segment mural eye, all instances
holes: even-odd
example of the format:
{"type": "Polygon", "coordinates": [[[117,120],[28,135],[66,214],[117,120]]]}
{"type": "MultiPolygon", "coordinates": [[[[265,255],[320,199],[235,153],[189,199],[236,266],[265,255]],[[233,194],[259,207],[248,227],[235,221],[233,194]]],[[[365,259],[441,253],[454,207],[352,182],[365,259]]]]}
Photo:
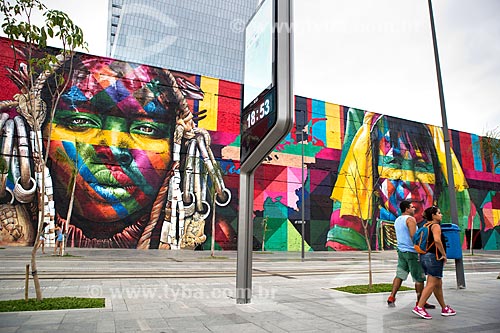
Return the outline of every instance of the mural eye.
{"type": "Polygon", "coordinates": [[[432,164],[427,162],[427,161],[420,159],[415,162],[415,170],[425,172],[433,172],[433,169],[432,164]]]}
{"type": "Polygon", "coordinates": [[[71,130],[81,132],[93,128],[100,128],[101,126],[99,119],[95,119],[91,116],[79,113],[75,113],[75,114],[65,117],[61,121],[60,119],[60,124],[66,127],[71,130]]]}
{"type": "Polygon", "coordinates": [[[149,122],[133,122],[130,128],[130,133],[135,134],[142,135],[157,139],[166,138],[168,137],[169,131],[168,132],[169,127],[168,125],[159,123],[149,122]]]}
{"type": "Polygon", "coordinates": [[[388,159],[387,162],[388,165],[394,167],[400,167],[402,164],[402,158],[400,157],[392,157],[388,159]]]}

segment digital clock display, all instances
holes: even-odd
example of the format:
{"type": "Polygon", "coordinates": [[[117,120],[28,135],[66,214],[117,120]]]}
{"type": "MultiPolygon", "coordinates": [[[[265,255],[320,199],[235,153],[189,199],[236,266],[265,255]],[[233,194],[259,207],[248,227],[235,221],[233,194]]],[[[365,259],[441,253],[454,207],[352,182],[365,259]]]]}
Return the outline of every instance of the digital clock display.
{"type": "Polygon", "coordinates": [[[268,132],[276,122],[275,88],[274,88],[262,94],[256,100],[243,110],[241,117],[241,126],[240,130],[241,136],[241,140],[240,161],[243,162],[249,154],[253,151],[260,141],[268,132]]]}

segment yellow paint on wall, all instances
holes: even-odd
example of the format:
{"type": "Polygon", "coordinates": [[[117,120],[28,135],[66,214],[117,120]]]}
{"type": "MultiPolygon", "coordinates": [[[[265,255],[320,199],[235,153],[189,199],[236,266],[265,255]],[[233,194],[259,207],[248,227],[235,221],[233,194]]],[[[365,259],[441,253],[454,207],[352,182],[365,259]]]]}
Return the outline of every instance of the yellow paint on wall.
{"type": "Polygon", "coordinates": [[[202,76],[200,80],[200,86],[202,90],[205,94],[204,99],[199,102],[199,111],[207,110],[206,116],[203,120],[199,121],[198,126],[207,130],[217,131],[218,98],[217,95],[218,93],[219,83],[218,79],[211,78],[202,76]]]}
{"type": "Polygon", "coordinates": [[[404,181],[425,183],[430,184],[435,184],[435,173],[424,172],[411,170],[406,170],[379,166],[378,170],[380,178],[393,179],[399,179],[404,181]]]}
{"type": "Polygon", "coordinates": [[[495,227],[499,225],[500,225],[500,210],[498,209],[493,209],[491,210],[492,222],[492,226],[495,227]]]}
{"type": "MultiPolygon", "coordinates": [[[[92,128],[78,133],[78,141],[86,144],[123,148],[129,148],[138,149],[161,154],[170,154],[170,147],[169,138],[157,139],[130,133],[117,131],[105,130],[92,128]]],[[[63,126],[55,124],[52,124],[52,129],[51,140],[58,141],[76,142],[75,132],[70,130],[63,126]]]]}
{"type": "Polygon", "coordinates": [[[341,138],[341,131],[340,110],[340,106],[336,104],[329,103],[325,103],[325,113],[327,118],[326,125],[326,129],[327,147],[335,149],[341,149],[342,145],[341,138]]]}

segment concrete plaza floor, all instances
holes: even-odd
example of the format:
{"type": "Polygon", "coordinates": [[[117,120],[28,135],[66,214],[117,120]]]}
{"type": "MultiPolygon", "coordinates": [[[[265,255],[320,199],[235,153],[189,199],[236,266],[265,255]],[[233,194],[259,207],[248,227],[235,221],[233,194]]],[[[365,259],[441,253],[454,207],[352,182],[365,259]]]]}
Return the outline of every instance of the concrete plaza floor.
{"type": "MultiPolygon", "coordinates": [[[[299,253],[287,252],[262,253],[256,252],[253,257],[253,296],[250,304],[236,304],[235,295],[236,252],[217,252],[218,259],[209,259],[210,252],[148,250],[69,249],[70,257],[39,255],[38,264],[44,297],[74,296],[83,297],[106,297],[106,307],[102,309],[90,309],[0,313],[0,332],[197,332],[430,332],[500,332],[500,278],[500,251],[476,251],[474,257],[466,254],[464,258],[466,289],[457,289],[454,261],[446,265],[443,283],[445,300],[457,311],[456,317],[441,317],[440,309],[430,310],[433,320],[424,320],[411,313],[415,300],[415,293],[411,291],[397,293],[396,308],[388,308],[386,302],[388,293],[361,295],[348,294],[330,288],[368,282],[367,252],[308,252],[303,262],[299,253]]],[[[0,249],[0,299],[20,299],[24,297],[24,270],[29,261],[31,248],[12,248],[0,249]]],[[[398,256],[394,251],[373,252],[372,266],[374,283],[392,283],[398,256]]],[[[30,297],[34,297],[33,284],[30,280],[30,297]]],[[[404,285],[411,287],[413,283],[407,280],[404,285]]],[[[432,296],[430,302],[438,304],[432,296]]]]}

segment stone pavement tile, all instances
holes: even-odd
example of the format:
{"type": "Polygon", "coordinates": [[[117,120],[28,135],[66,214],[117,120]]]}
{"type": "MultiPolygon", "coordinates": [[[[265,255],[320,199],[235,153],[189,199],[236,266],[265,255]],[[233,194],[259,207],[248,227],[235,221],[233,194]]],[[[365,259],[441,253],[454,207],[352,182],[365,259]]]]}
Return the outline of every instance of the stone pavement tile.
{"type": "Polygon", "coordinates": [[[471,323],[465,324],[461,326],[451,325],[443,325],[442,330],[448,332],[466,333],[470,333],[481,332],[487,330],[496,329],[496,333],[500,331],[500,323],[498,322],[496,323],[471,323]]]}
{"type": "Polygon", "coordinates": [[[307,309],[303,309],[303,311],[310,313],[314,315],[319,318],[326,319],[330,321],[331,321],[333,317],[335,317],[339,315],[335,308],[331,307],[327,307],[315,306],[317,307],[307,309]]]}
{"type": "Polygon", "coordinates": [[[335,314],[335,309],[328,305],[323,304],[319,301],[305,301],[298,303],[292,303],[286,304],[290,307],[319,317],[328,317],[335,314]]]}
{"type": "Polygon", "coordinates": [[[30,333],[34,332],[41,333],[51,333],[55,331],[60,331],[56,328],[41,328],[30,326],[22,326],[15,332],[18,333],[30,333]]]}
{"type": "Polygon", "coordinates": [[[340,324],[348,327],[352,327],[357,325],[366,323],[367,319],[365,315],[364,314],[360,314],[349,312],[343,312],[342,310],[336,309],[336,315],[325,318],[326,319],[338,324],[340,324]]]}
{"type": "Polygon", "coordinates": [[[253,323],[260,328],[259,329],[258,331],[263,331],[275,333],[282,333],[287,332],[281,328],[277,326],[276,326],[274,322],[269,322],[265,321],[267,322],[263,322],[253,323]]]}
{"type": "Polygon", "coordinates": [[[177,302],[179,303],[177,307],[171,307],[167,309],[164,311],[160,311],[161,317],[166,319],[170,318],[187,317],[204,316],[206,314],[200,309],[195,307],[191,307],[184,305],[186,304],[181,304],[181,302],[177,302]]]}
{"type": "Polygon", "coordinates": [[[240,316],[250,322],[257,324],[265,322],[272,322],[272,323],[284,321],[289,321],[290,317],[287,316],[283,313],[275,311],[262,311],[260,312],[244,312],[240,313],[240,316]]]}
{"type": "Polygon", "coordinates": [[[125,299],[126,308],[127,310],[125,311],[134,312],[143,311],[144,305],[144,300],[141,302],[135,302],[131,303],[130,301],[126,300],[125,299]]]}
{"type": "Polygon", "coordinates": [[[230,319],[236,324],[247,323],[251,321],[247,320],[244,316],[234,313],[230,313],[232,314],[224,314],[225,318],[226,317],[232,318],[230,319]]]}
{"type": "Polygon", "coordinates": [[[26,322],[31,318],[31,314],[20,313],[10,312],[6,312],[4,313],[0,313],[0,331],[2,331],[10,327],[17,327],[22,325],[26,322]]]}
{"type": "Polygon", "coordinates": [[[250,303],[251,304],[241,304],[237,305],[236,309],[242,313],[250,314],[254,313],[258,313],[263,312],[263,310],[254,304],[250,303]]]}
{"type": "Polygon", "coordinates": [[[277,311],[288,310],[289,308],[286,304],[282,304],[271,301],[271,302],[266,301],[264,302],[259,303],[257,302],[253,302],[249,304],[241,305],[240,306],[248,308],[250,308],[250,312],[253,309],[264,312],[267,311],[277,311]]]}
{"type": "Polygon", "coordinates": [[[256,332],[263,331],[262,328],[252,323],[241,323],[239,324],[232,324],[217,326],[211,325],[207,325],[207,328],[212,332],[219,332],[223,333],[227,332],[250,333],[256,332]]]}
{"type": "Polygon", "coordinates": [[[231,306],[224,306],[218,307],[214,304],[209,305],[205,304],[198,306],[199,309],[208,315],[217,315],[230,314],[232,315],[239,311],[238,307],[234,304],[231,306]]]}
{"type": "Polygon", "coordinates": [[[301,302],[304,300],[295,296],[292,292],[292,294],[283,294],[281,290],[280,292],[275,295],[272,300],[273,301],[277,303],[294,303],[301,302]]]}
{"type": "Polygon", "coordinates": [[[142,320],[153,330],[158,329],[170,329],[170,327],[168,323],[165,319],[161,318],[146,318],[142,320]]]}
{"type": "Polygon", "coordinates": [[[26,312],[31,314],[28,320],[24,321],[23,325],[31,326],[44,325],[51,325],[55,326],[62,323],[66,314],[66,310],[59,310],[55,311],[38,311],[26,312]]]}
{"type": "Polygon", "coordinates": [[[294,320],[308,320],[317,318],[316,315],[288,306],[287,305],[287,309],[281,310],[279,310],[279,312],[290,318],[294,320]]]}
{"type": "Polygon", "coordinates": [[[155,329],[169,329],[169,326],[166,321],[160,318],[138,318],[134,319],[125,319],[115,320],[114,323],[116,332],[131,331],[149,331],[155,329]]]}
{"type": "Polygon", "coordinates": [[[294,319],[296,320],[292,320],[276,321],[274,324],[280,328],[288,332],[297,331],[303,332],[306,331],[316,330],[316,327],[314,325],[314,319],[305,320],[303,319],[294,319]]]}
{"type": "Polygon", "coordinates": [[[95,321],[87,321],[83,322],[78,322],[70,323],[72,322],[64,323],[56,327],[54,329],[64,332],[96,332],[97,328],[97,322],[95,321]]]}
{"type": "Polygon", "coordinates": [[[201,321],[199,321],[197,317],[178,317],[176,318],[164,318],[167,323],[172,330],[184,332],[192,332],[196,331],[203,332],[211,332],[201,321]]]}
{"type": "Polygon", "coordinates": [[[64,316],[62,320],[62,324],[78,322],[95,321],[99,318],[100,314],[100,311],[92,309],[78,309],[74,310],[64,310],[64,316]]]}
{"type": "Polygon", "coordinates": [[[129,331],[144,331],[151,330],[151,328],[147,322],[147,321],[140,319],[122,319],[120,320],[115,320],[115,324],[116,332],[129,331]]]}
{"type": "MultiPolygon", "coordinates": [[[[496,329],[491,329],[478,331],[481,333],[498,333],[499,329],[498,331],[498,325],[496,329]]],[[[477,330],[476,332],[478,332],[477,330]]]]}
{"type": "Polygon", "coordinates": [[[168,309],[172,307],[173,304],[167,303],[165,301],[155,300],[150,300],[152,301],[143,302],[140,310],[145,311],[151,310],[164,311],[168,311],[168,309]]]}
{"type": "Polygon", "coordinates": [[[162,314],[157,310],[142,310],[138,311],[114,311],[113,314],[114,320],[131,319],[143,319],[158,318],[162,318],[162,314]]]}
{"type": "Polygon", "coordinates": [[[114,320],[107,319],[103,320],[104,319],[100,319],[97,321],[96,328],[96,332],[99,333],[108,333],[112,332],[114,333],[116,330],[115,324],[114,320]]]}
{"type": "Polygon", "coordinates": [[[115,298],[111,300],[111,305],[112,311],[128,311],[128,308],[124,300],[122,299],[117,299],[115,298]]]}
{"type": "MultiPolygon", "coordinates": [[[[221,315],[206,315],[204,316],[198,316],[197,315],[196,320],[202,323],[205,327],[214,326],[219,326],[235,324],[235,323],[230,317],[221,315]]],[[[248,323],[248,320],[244,322],[248,323]]]]}

